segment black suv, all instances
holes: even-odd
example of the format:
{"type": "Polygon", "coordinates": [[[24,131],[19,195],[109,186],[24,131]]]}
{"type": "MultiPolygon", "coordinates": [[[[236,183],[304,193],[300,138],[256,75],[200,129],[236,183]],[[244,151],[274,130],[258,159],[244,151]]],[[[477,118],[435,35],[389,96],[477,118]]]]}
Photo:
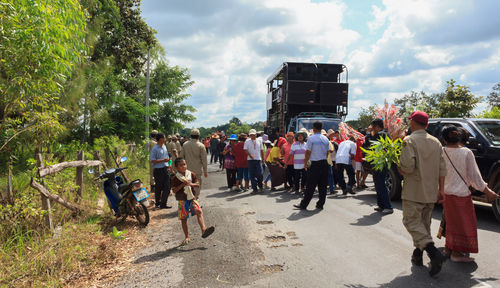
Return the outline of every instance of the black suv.
{"type": "MultiPolygon", "coordinates": [[[[445,126],[453,125],[457,127],[462,127],[468,131],[470,135],[469,142],[465,145],[474,153],[478,167],[484,180],[496,193],[500,193],[500,119],[460,118],[438,118],[436,119],[429,119],[429,123],[427,132],[442,141],[441,132],[445,126]]],[[[500,222],[500,198],[492,203],[493,212],[500,222]]],[[[472,194],[475,201],[487,202],[482,192],[478,192],[472,194]]]]}

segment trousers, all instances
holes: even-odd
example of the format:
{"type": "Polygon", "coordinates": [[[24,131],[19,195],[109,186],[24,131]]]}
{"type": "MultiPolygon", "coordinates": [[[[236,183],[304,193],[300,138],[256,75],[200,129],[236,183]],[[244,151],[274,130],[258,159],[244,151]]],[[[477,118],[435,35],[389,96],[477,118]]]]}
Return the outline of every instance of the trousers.
{"type": "Polygon", "coordinates": [[[155,181],[155,206],[165,207],[167,205],[168,197],[170,193],[170,178],[169,171],[167,167],[161,168],[155,168],[153,172],[155,181]]]}
{"type": "Polygon", "coordinates": [[[428,244],[433,242],[430,229],[431,223],[432,212],[434,207],[434,203],[424,203],[416,202],[408,200],[402,200],[403,218],[403,223],[405,227],[411,236],[413,240],[414,247],[424,250],[424,249],[428,244]]]}
{"type": "Polygon", "coordinates": [[[316,207],[323,208],[326,198],[327,187],[328,181],[328,164],[326,160],[320,160],[318,161],[311,161],[311,165],[307,173],[307,181],[305,194],[300,204],[301,208],[306,208],[309,204],[313,196],[316,186],[318,187],[319,197],[316,207]]]}

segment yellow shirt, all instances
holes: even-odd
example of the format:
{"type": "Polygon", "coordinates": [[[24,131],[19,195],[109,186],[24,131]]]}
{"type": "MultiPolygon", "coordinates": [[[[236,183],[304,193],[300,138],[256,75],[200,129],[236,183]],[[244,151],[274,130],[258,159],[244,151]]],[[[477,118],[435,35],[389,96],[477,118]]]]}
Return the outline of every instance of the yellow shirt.
{"type": "Polygon", "coordinates": [[[281,153],[281,149],[277,147],[273,147],[270,152],[266,161],[271,163],[274,164],[279,164],[279,160],[282,156],[281,153]]]}

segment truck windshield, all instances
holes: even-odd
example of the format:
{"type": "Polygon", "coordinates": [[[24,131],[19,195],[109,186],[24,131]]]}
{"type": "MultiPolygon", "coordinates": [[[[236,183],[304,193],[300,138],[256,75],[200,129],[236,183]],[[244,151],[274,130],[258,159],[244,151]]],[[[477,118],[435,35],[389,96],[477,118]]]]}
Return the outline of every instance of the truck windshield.
{"type": "Polygon", "coordinates": [[[297,119],[298,125],[296,130],[298,131],[302,128],[306,128],[309,132],[312,128],[314,122],[319,121],[323,123],[323,128],[326,132],[330,129],[334,130],[338,130],[338,128],[340,121],[339,119],[318,118],[309,118],[305,119],[297,119]]]}
{"type": "Polygon", "coordinates": [[[500,146],[500,121],[475,121],[475,124],[479,127],[481,131],[488,139],[492,144],[496,146],[500,146]]]}

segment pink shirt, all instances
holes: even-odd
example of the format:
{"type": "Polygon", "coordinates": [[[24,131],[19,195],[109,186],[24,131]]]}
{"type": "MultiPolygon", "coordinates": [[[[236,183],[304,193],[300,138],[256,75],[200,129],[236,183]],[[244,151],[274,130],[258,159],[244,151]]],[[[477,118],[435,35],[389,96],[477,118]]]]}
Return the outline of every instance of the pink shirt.
{"type": "MultiPolygon", "coordinates": [[[[290,150],[293,143],[290,143],[286,142],[282,147],[284,158],[285,162],[287,160],[289,155],[290,155],[290,150]]],[[[294,165],[293,154],[291,158],[286,164],[289,165],[294,165]]]]}

